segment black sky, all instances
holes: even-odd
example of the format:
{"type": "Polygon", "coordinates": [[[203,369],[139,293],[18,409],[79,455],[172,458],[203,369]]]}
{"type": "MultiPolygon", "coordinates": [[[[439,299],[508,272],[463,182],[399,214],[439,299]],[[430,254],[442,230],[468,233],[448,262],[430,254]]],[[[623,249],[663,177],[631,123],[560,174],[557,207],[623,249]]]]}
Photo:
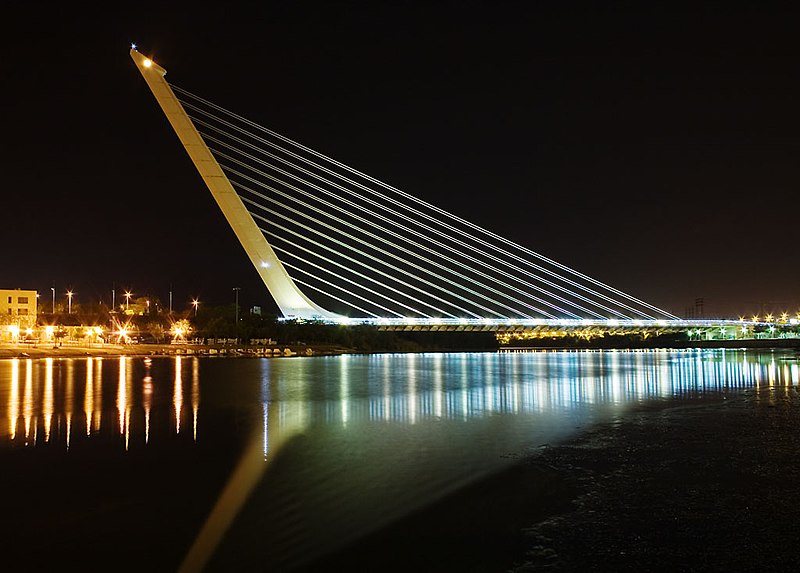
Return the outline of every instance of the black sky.
{"type": "Polygon", "coordinates": [[[70,5],[30,7],[13,1],[5,10],[1,49],[2,179],[0,287],[75,290],[79,300],[110,299],[111,284],[165,299],[171,283],[179,309],[194,295],[210,303],[232,302],[232,287],[241,286],[244,303],[272,307],[269,297],[127,54],[131,41],[168,70],[168,80],[274,130],[632,294],[681,315],[702,296],[706,314],[724,316],[766,309],[800,311],[800,258],[797,251],[800,111],[800,14],[788,11],[663,10],[534,3],[445,3],[434,7],[404,2],[307,4],[232,8],[220,3],[201,15],[198,7],[150,8],[140,5],[97,12],[70,5]]]}

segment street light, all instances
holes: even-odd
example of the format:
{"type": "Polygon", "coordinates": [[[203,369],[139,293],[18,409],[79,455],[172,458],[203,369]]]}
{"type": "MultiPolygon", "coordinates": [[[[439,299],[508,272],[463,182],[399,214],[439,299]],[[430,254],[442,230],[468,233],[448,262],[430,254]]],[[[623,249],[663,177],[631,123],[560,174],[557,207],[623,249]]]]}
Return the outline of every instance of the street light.
{"type": "Polygon", "coordinates": [[[126,299],[126,310],[130,309],[129,308],[129,304],[130,298],[132,295],[132,293],[128,291],[127,290],[124,294],[124,295],[126,299]]]}
{"type": "Polygon", "coordinates": [[[197,315],[199,303],[199,300],[197,299],[193,299],[191,303],[194,308],[194,316],[196,317],[197,315]]]}
{"type": "Polygon", "coordinates": [[[71,314],[71,308],[73,293],[72,291],[67,291],[68,303],[68,314],[71,314]]]}
{"type": "Polygon", "coordinates": [[[51,287],[52,295],[52,313],[55,314],[55,288],[53,287],[51,287]]]}
{"type": "Polygon", "coordinates": [[[238,326],[239,304],[239,291],[242,289],[239,287],[234,287],[233,290],[235,293],[235,322],[237,330],[238,330],[238,326]]]}

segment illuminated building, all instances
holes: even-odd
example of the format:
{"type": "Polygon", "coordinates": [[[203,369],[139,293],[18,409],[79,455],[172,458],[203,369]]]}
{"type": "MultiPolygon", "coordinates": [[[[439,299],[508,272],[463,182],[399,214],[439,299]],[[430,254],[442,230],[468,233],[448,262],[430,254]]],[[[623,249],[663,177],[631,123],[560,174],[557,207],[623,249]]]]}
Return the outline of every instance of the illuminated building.
{"type": "Polygon", "coordinates": [[[33,290],[9,289],[0,289],[0,324],[7,325],[14,325],[23,328],[29,328],[35,326],[37,314],[37,292],[33,290]]]}
{"type": "Polygon", "coordinates": [[[36,326],[36,290],[0,289],[0,337],[0,341],[16,342],[26,332],[30,333],[32,328],[36,326]]]}

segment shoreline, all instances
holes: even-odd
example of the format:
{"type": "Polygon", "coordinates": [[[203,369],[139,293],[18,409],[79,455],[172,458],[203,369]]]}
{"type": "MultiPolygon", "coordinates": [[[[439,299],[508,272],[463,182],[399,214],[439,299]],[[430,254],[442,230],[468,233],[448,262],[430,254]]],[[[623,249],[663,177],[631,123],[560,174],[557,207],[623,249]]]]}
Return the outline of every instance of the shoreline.
{"type": "Polygon", "coordinates": [[[203,345],[181,344],[130,344],[126,345],[104,344],[92,344],[88,345],[66,344],[59,346],[48,344],[27,345],[19,344],[0,344],[0,359],[9,358],[90,357],[147,356],[190,356],[213,357],[251,357],[322,356],[352,353],[352,350],[332,345],[302,345],[292,344],[270,345],[203,345]]]}
{"type": "Polygon", "coordinates": [[[696,348],[705,349],[772,349],[800,349],[800,338],[771,338],[767,339],[699,340],[677,342],[673,341],[668,345],[653,346],[649,345],[614,345],[604,346],[600,344],[570,345],[561,345],[501,346],[498,350],[502,352],[548,351],[555,350],[608,350],[615,349],[648,350],[658,349],[679,350],[696,348]]]}

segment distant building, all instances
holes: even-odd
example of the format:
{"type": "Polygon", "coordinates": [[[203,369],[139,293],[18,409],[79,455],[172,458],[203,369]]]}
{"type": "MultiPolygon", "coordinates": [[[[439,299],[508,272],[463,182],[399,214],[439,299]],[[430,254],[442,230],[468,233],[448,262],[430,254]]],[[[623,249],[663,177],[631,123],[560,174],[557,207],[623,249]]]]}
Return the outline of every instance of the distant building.
{"type": "Polygon", "coordinates": [[[9,289],[0,289],[0,315],[2,315],[5,323],[16,323],[19,321],[34,324],[36,320],[37,310],[37,292],[33,290],[9,289]]]}
{"type": "Polygon", "coordinates": [[[33,328],[36,324],[37,316],[37,292],[33,290],[9,289],[0,289],[0,325],[5,325],[0,335],[0,339],[10,338],[16,338],[23,329],[33,328]]]}

